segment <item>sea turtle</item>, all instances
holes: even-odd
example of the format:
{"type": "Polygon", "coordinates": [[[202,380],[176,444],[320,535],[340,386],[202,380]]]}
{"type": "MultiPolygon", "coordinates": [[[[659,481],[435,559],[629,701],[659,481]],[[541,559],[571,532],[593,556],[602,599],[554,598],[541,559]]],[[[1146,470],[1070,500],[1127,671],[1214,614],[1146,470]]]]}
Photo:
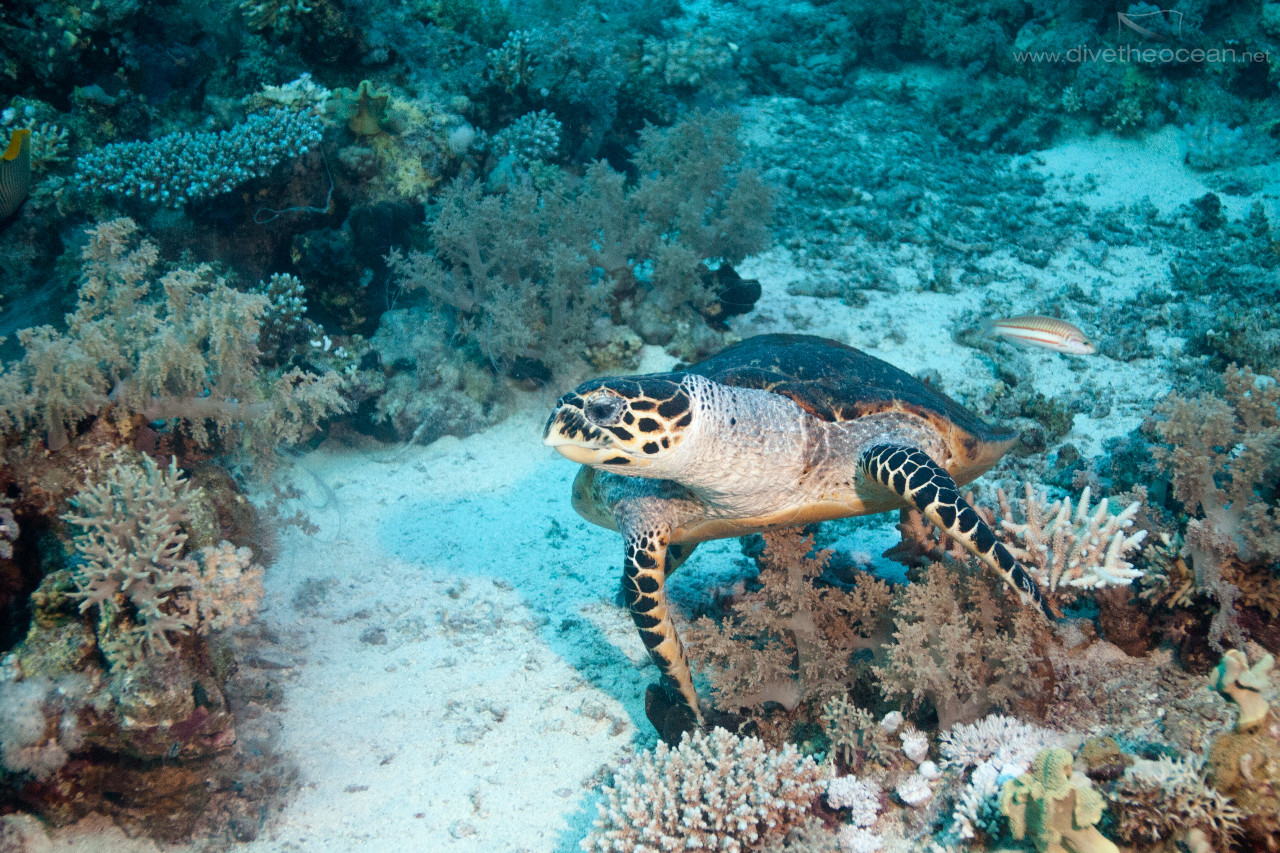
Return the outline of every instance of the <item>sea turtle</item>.
{"type": "Polygon", "coordinates": [[[649,654],[660,670],[671,701],[700,725],[703,719],[683,649],[664,596],[664,580],[699,542],[912,506],[1002,577],[1025,603],[1044,607],[1036,585],[957,490],[989,469],[1014,444],[1015,432],[991,426],[949,398],[881,360],[833,340],[798,334],[769,334],[746,339],[691,367],[675,372],[590,380],[560,398],[545,430],[544,443],[583,467],[573,485],[573,506],[586,520],[621,533],[625,540],[624,597],[649,654]]]}

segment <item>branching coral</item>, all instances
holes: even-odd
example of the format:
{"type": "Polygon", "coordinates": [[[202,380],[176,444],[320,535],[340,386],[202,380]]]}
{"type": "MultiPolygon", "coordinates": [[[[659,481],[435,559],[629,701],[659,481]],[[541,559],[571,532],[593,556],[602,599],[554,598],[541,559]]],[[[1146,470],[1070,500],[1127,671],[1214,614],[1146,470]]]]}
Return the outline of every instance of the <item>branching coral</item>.
{"type": "Polygon", "coordinates": [[[123,413],[140,415],[151,421],[176,421],[198,445],[210,446],[213,434],[225,440],[239,438],[245,449],[263,453],[308,436],[321,420],[348,407],[340,392],[346,381],[338,372],[312,373],[296,367],[273,374],[259,368],[258,337],[268,303],[266,296],[235,291],[206,265],[169,271],[154,285],[151,278],[159,256],[155,244],[136,237],[137,227],[131,219],[117,219],[91,228],[82,255],[82,278],[76,310],[68,316],[66,333],[47,325],[18,332],[25,357],[0,369],[0,430],[40,429],[53,449],[62,446],[78,422],[113,405],[123,413]]]}
{"type": "Polygon", "coordinates": [[[1108,500],[1104,497],[1093,511],[1089,507],[1090,489],[1086,486],[1073,513],[1070,497],[1050,503],[1028,483],[1025,496],[1020,500],[1016,512],[1003,491],[998,491],[1002,528],[1016,537],[1018,543],[1008,543],[1011,553],[1024,565],[1040,587],[1046,601],[1057,610],[1077,596],[1080,590],[1128,584],[1143,574],[1124,558],[1138,549],[1148,532],[1143,530],[1125,534],[1142,505],[1136,501],[1114,516],[1108,513],[1108,500]],[[1019,515],[1024,521],[1014,521],[1019,515]]]}
{"type": "Polygon", "coordinates": [[[388,262],[401,288],[424,291],[431,301],[453,319],[455,335],[476,347],[487,358],[504,366],[519,358],[542,359],[548,364],[580,358],[592,325],[601,314],[617,313],[623,320],[644,301],[646,316],[675,315],[706,307],[716,295],[703,279],[709,261],[734,263],[765,245],[770,196],[754,172],[737,166],[736,119],[729,115],[698,114],[669,129],[645,131],[635,163],[641,176],[634,187],[627,187],[623,177],[601,161],[589,167],[580,181],[562,176],[537,188],[526,183],[510,187],[502,196],[486,194],[478,183],[460,179],[440,194],[430,226],[433,252],[392,253],[388,262]]]}
{"type": "Polygon", "coordinates": [[[685,636],[693,653],[709,670],[718,703],[725,707],[755,707],[771,700],[793,710],[801,701],[844,692],[851,675],[851,656],[859,650],[876,648],[885,637],[883,615],[890,598],[886,583],[862,573],[854,589],[819,588],[811,582],[825,567],[830,552],[810,553],[813,541],[793,529],[766,534],[766,546],[760,574],[761,591],[744,595],[732,604],[730,618],[718,624],[703,616],[685,636]]]}
{"type": "Polygon", "coordinates": [[[78,158],[75,183],[89,190],[169,207],[180,207],[188,202],[220,195],[251,179],[265,176],[280,162],[306,153],[321,141],[322,121],[310,110],[273,109],[268,112],[252,115],[239,125],[221,132],[173,133],[153,140],[108,144],[78,158]]]}
{"type": "Polygon", "coordinates": [[[1022,608],[1006,604],[993,592],[987,575],[972,573],[961,574],[940,563],[934,563],[920,581],[908,585],[894,598],[894,642],[886,646],[886,663],[873,669],[886,698],[904,696],[917,703],[926,699],[934,706],[942,727],[973,720],[993,710],[1005,708],[1020,697],[1038,696],[1044,685],[1031,672],[1037,644],[1038,617],[1022,608]]]}
{"type": "Polygon", "coordinates": [[[583,850],[595,853],[610,851],[649,853],[681,849],[702,849],[737,853],[760,850],[781,838],[804,818],[811,804],[823,792],[822,770],[808,757],[801,757],[793,745],[772,751],[755,737],[740,738],[718,727],[709,733],[690,732],[675,749],[660,742],[654,752],[641,755],[616,773],[613,785],[606,787],[594,830],[582,843],[583,850]]]}
{"type": "Polygon", "coordinates": [[[1206,783],[1202,769],[1189,762],[1162,757],[1158,760],[1139,760],[1126,770],[1109,795],[1116,815],[1115,834],[1120,841],[1137,846],[1183,838],[1189,831],[1200,830],[1216,850],[1229,850],[1241,831],[1241,814],[1231,800],[1206,783]]]}
{"type": "Polygon", "coordinates": [[[1236,646],[1243,645],[1243,636],[1236,622],[1235,603],[1240,589],[1226,576],[1250,564],[1280,559],[1280,510],[1274,485],[1280,477],[1280,382],[1232,366],[1225,371],[1222,396],[1206,393],[1190,399],[1174,392],[1157,406],[1156,434],[1166,445],[1153,448],[1153,456],[1171,477],[1174,494],[1193,516],[1186,524],[1184,556],[1189,557],[1198,589],[1218,599],[1218,610],[1210,627],[1209,641],[1219,650],[1224,634],[1236,646]]]}
{"type": "Polygon", "coordinates": [[[187,530],[199,492],[178,472],[176,461],[164,470],[150,457],[117,450],[109,464],[70,500],[72,510],[61,517],[80,531],[72,538],[80,560],[74,571],[81,612],[96,612],[98,644],[109,661],[131,661],[147,655],[174,653],[171,637],[223,629],[246,622],[256,610],[262,595],[262,569],[252,564],[248,548],[236,549],[228,543],[201,549],[194,558],[186,553],[187,530]]]}
{"type": "MultiPolygon", "coordinates": [[[[1070,497],[1052,502],[1034,486],[1027,483],[1025,496],[1013,504],[1002,490],[997,491],[999,513],[983,506],[974,506],[991,528],[999,527],[1014,537],[1004,542],[1038,584],[1047,603],[1058,611],[1085,591],[1107,586],[1126,585],[1143,574],[1126,559],[1139,549],[1148,532],[1142,530],[1126,534],[1142,505],[1135,501],[1117,514],[1111,514],[1105,497],[1094,507],[1090,507],[1090,489],[1086,487],[1074,507],[1070,497]]],[[[970,556],[922,518],[917,510],[903,510],[898,526],[903,541],[884,555],[912,566],[948,557],[973,566],[970,556]]]]}

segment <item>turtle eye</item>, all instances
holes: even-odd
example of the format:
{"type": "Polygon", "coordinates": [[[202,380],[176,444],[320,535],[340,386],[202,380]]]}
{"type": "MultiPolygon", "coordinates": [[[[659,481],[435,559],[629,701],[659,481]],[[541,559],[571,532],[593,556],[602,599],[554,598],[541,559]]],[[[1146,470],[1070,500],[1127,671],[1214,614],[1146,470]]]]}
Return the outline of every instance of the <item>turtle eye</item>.
{"type": "Polygon", "coordinates": [[[601,426],[610,426],[617,423],[624,408],[623,400],[611,394],[598,397],[590,401],[585,408],[585,413],[590,420],[601,426]]]}

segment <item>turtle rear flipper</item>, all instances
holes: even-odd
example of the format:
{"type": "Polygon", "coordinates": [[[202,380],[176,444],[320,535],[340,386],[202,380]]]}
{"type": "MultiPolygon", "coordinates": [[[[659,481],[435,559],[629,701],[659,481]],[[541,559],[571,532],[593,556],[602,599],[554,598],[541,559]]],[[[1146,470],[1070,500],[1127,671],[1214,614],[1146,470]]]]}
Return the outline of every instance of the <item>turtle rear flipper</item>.
{"type": "Polygon", "coordinates": [[[1053,616],[1035,583],[974,509],[962,497],[951,475],[920,449],[902,445],[880,444],[867,449],[859,460],[862,471],[867,478],[887,488],[917,508],[925,517],[1003,578],[1024,604],[1036,607],[1049,617],[1053,616]]]}

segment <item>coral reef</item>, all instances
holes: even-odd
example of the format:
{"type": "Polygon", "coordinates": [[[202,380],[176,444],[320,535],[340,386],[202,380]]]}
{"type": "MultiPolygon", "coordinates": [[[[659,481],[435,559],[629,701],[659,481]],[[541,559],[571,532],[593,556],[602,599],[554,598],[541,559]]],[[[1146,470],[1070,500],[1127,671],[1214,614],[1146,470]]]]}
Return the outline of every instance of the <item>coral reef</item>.
{"type": "Polygon", "coordinates": [[[997,492],[1000,509],[1000,526],[1017,539],[1007,545],[1015,558],[1027,568],[1050,606],[1060,613],[1063,605],[1073,600],[1081,590],[1128,584],[1143,574],[1125,559],[1138,550],[1148,531],[1140,529],[1126,534],[1142,505],[1134,501],[1117,514],[1109,514],[1107,498],[1103,498],[1094,510],[1090,508],[1090,489],[1087,485],[1080,496],[1073,514],[1070,497],[1049,503],[1028,483],[1025,497],[1020,500],[1016,513],[1002,490],[997,492]]]}
{"type": "Polygon", "coordinates": [[[993,711],[1016,706],[1029,710],[1046,689],[1043,667],[1037,664],[1044,643],[1042,622],[1032,613],[1006,601],[986,573],[960,573],[938,562],[927,569],[919,581],[903,588],[893,599],[893,642],[885,646],[884,662],[872,669],[886,698],[903,697],[913,705],[926,700],[937,715],[940,728],[977,719],[993,711]]]}
{"type": "Polygon", "coordinates": [[[714,849],[734,853],[762,850],[804,820],[812,802],[824,791],[820,768],[809,757],[801,757],[793,745],[772,751],[755,737],[742,738],[718,727],[709,733],[691,731],[674,749],[661,742],[652,753],[642,754],[615,775],[613,785],[606,786],[595,827],[582,844],[583,850],[598,853],[623,850],[647,853],[673,849],[714,849]]]}
{"type": "Polygon", "coordinates": [[[1197,830],[1217,850],[1229,850],[1241,834],[1241,812],[1231,800],[1205,782],[1203,769],[1188,761],[1162,757],[1156,760],[1140,759],[1127,769],[1108,794],[1115,817],[1115,837],[1122,842],[1137,846],[1184,839],[1197,830]]]}
{"type": "Polygon", "coordinates": [[[1235,729],[1218,735],[1209,749],[1206,765],[1206,782],[1236,803],[1240,814],[1240,825],[1247,840],[1258,850],[1280,850],[1280,713],[1263,698],[1271,692],[1268,675],[1272,662],[1271,655],[1260,655],[1256,664],[1250,669],[1244,653],[1230,649],[1211,681],[1212,688],[1226,692],[1238,705],[1240,713],[1235,729]]]}
{"type": "Polygon", "coordinates": [[[1246,653],[1237,649],[1229,649],[1225,654],[1212,676],[1211,685],[1214,690],[1228,697],[1237,707],[1236,731],[1247,730],[1255,727],[1264,721],[1269,711],[1266,693],[1269,687],[1269,674],[1274,664],[1274,657],[1268,653],[1263,655],[1250,667],[1246,653]]]}
{"type": "Polygon", "coordinates": [[[852,590],[817,586],[812,582],[827,564],[828,551],[811,555],[814,540],[793,529],[765,534],[766,547],[761,559],[760,592],[745,594],[729,606],[729,618],[717,624],[707,617],[698,619],[685,636],[692,653],[708,671],[717,703],[726,708],[756,707],[774,701],[790,711],[806,700],[822,701],[844,691],[852,676],[852,656],[860,650],[874,650],[888,637],[883,612],[891,600],[887,584],[863,572],[852,590]]]}
{"type": "Polygon", "coordinates": [[[401,289],[424,292],[431,304],[453,318],[454,334],[466,340],[483,358],[508,369],[522,361],[558,367],[581,359],[584,341],[591,342],[596,319],[617,312],[633,324],[648,343],[670,344],[673,320],[699,323],[693,311],[716,298],[701,276],[708,262],[735,263],[764,245],[770,197],[754,172],[737,166],[736,117],[729,114],[693,114],[671,129],[645,131],[634,164],[641,177],[632,188],[604,162],[591,165],[579,182],[563,176],[540,188],[520,183],[501,195],[486,194],[478,182],[460,178],[439,195],[429,227],[434,249],[430,252],[392,252],[388,262],[401,289]]]}
{"type": "Polygon", "coordinates": [[[1177,556],[1189,561],[1197,591],[1215,598],[1218,607],[1209,629],[1209,642],[1220,651],[1223,637],[1236,646],[1244,645],[1236,608],[1240,589],[1234,578],[1257,572],[1268,574],[1274,583],[1274,572],[1266,566],[1280,558],[1280,514],[1274,501],[1274,484],[1280,474],[1280,385],[1273,379],[1264,380],[1248,369],[1231,367],[1224,373],[1222,395],[1206,392],[1190,398],[1174,392],[1158,405],[1154,431],[1165,445],[1153,447],[1154,459],[1170,477],[1173,495],[1188,511],[1182,548],[1177,556]]]}

